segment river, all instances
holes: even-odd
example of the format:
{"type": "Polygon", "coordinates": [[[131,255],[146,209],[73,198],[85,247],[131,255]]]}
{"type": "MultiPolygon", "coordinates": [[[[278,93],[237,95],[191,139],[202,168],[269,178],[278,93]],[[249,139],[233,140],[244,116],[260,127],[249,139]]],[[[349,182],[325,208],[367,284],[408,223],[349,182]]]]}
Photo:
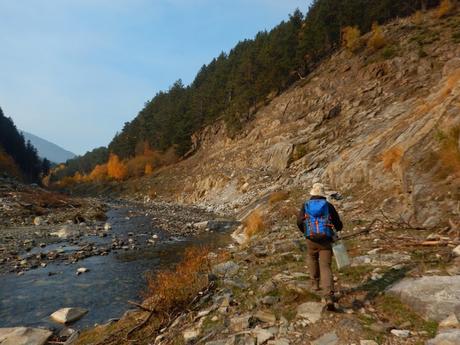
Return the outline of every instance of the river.
{"type": "MultiPolygon", "coordinates": [[[[49,319],[49,315],[60,308],[69,307],[80,307],[88,309],[89,313],[71,326],[75,328],[83,328],[106,322],[113,318],[118,318],[129,308],[128,300],[140,300],[145,283],[145,272],[171,266],[179,261],[185,248],[192,245],[204,245],[215,248],[229,244],[229,231],[231,222],[224,222],[213,231],[186,238],[171,238],[159,229],[152,229],[149,216],[141,214],[131,216],[130,209],[125,207],[111,209],[107,214],[109,223],[113,225],[110,234],[120,236],[150,237],[154,232],[158,237],[158,243],[153,246],[141,246],[133,250],[123,250],[113,251],[104,256],[92,256],[73,264],[58,262],[50,263],[47,267],[31,270],[20,276],[10,273],[0,277],[0,327],[31,326],[42,326],[55,330],[63,327],[54,323],[49,319]],[[87,267],[89,271],[80,275],[75,274],[78,267],[87,267]]],[[[62,250],[71,250],[79,249],[66,242],[61,242],[43,249],[44,251],[53,249],[57,246],[62,250]]],[[[111,243],[111,236],[101,238],[93,236],[87,240],[111,243]]]]}

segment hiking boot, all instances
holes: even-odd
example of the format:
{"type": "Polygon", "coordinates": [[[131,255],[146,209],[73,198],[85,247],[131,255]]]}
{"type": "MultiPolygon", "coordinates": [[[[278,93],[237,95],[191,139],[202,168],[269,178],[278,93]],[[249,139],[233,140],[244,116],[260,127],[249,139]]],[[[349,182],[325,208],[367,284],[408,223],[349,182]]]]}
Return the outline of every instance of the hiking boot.
{"type": "Polygon", "coordinates": [[[325,306],[326,310],[330,311],[334,311],[336,310],[335,305],[334,295],[332,294],[327,296],[324,299],[325,306]]]}

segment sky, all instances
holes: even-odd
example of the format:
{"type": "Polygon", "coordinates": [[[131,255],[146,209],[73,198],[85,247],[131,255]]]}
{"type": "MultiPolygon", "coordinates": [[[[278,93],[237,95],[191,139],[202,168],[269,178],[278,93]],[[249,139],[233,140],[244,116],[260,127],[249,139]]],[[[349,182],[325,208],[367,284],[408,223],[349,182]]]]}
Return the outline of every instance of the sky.
{"type": "Polygon", "coordinates": [[[180,77],[186,85],[190,83],[202,65],[208,63],[222,51],[228,51],[240,40],[254,37],[258,31],[271,29],[297,8],[306,13],[309,0],[39,0],[0,0],[0,106],[5,114],[13,119],[17,127],[53,142],[77,154],[82,154],[96,147],[107,145],[124,123],[133,119],[148,100],[161,90],[166,90],[180,77]]]}

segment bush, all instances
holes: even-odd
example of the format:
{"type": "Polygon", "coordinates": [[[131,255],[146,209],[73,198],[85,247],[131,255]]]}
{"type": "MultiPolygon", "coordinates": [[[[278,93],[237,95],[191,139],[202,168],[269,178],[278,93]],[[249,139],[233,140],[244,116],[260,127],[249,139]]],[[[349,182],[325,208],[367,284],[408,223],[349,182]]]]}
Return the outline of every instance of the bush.
{"type": "Polygon", "coordinates": [[[402,147],[396,146],[394,147],[393,147],[387,151],[382,155],[382,158],[384,169],[388,171],[392,170],[393,165],[401,160],[403,153],[402,147]]]}
{"type": "Polygon", "coordinates": [[[382,48],[386,45],[386,40],[383,32],[381,27],[376,23],[375,22],[372,26],[371,36],[368,41],[367,44],[368,48],[373,51],[376,51],[382,48]]]}
{"type": "Polygon", "coordinates": [[[398,48],[396,46],[392,45],[388,45],[384,47],[381,54],[384,59],[390,59],[396,56],[398,52],[398,48]]]}
{"type": "Polygon", "coordinates": [[[436,15],[437,18],[441,18],[450,15],[453,11],[455,7],[455,6],[452,0],[441,0],[441,2],[437,10],[436,15]]]}
{"type": "Polygon", "coordinates": [[[256,235],[261,232],[262,232],[265,227],[264,221],[260,211],[259,210],[255,210],[248,216],[244,222],[246,235],[250,238],[256,235]]]}
{"type": "Polygon", "coordinates": [[[421,25],[423,22],[423,15],[421,11],[416,11],[412,17],[412,23],[416,25],[421,25]]]}
{"type": "Polygon", "coordinates": [[[356,26],[352,27],[348,26],[342,29],[342,46],[346,48],[348,50],[352,52],[356,52],[360,47],[360,39],[361,33],[358,27],[356,26]]]}
{"type": "Polygon", "coordinates": [[[96,165],[89,175],[89,180],[98,182],[107,179],[108,175],[108,171],[107,164],[102,164],[100,165],[96,165]]]}
{"type": "Polygon", "coordinates": [[[160,313],[170,313],[174,311],[181,310],[188,305],[197,294],[208,286],[208,273],[210,273],[210,262],[208,258],[209,250],[206,248],[199,248],[195,247],[186,249],[184,257],[181,261],[174,269],[162,271],[156,274],[152,273],[147,273],[147,288],[144,294],[145,300],[144,305],[160,313]]]}

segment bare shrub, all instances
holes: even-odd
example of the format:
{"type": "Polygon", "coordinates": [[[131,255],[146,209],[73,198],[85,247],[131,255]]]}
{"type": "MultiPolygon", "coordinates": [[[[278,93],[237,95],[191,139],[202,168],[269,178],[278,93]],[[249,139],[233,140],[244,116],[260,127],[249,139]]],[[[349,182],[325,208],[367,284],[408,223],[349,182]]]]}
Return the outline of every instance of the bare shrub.
{"type": "Polygon", "coordinates": [[[282,191],[278,191],[272,193],[269,198],[269,204],[272,205],[280,201],[285,200],[289,197],[289,192],[282,191]]]}
{"type": "Polygon", "coordinates": [[[144,294],[146,299],[144,303],[151,309],[161,313],[169,314],[182,309],[188,305],[198,293],[206,288],[209,284],[208,277],[210,270],[210,262],[208,258],[209,249],[201,247],[193,247],[186,250],[184,257],[181,261],[174,269],[162,271],[158,273],[147,273],[147,288],[144,294]]]}
{"type": "Polygon", "coordinates": [[[395,146],[383,153],[382,158],[384,169],[388,171],[392,170],[393,165],[401,160],[403,153],[403,151],[401,147],[397,146],[395,146]]]}
{"type": "Polygon", "coordinates": [[[263,218],[261,213],[259,210],[255,210],[248,216],[244,222],[246,235],[250,238],[258,234],[264,230],[265,226],[263,218]]]}

